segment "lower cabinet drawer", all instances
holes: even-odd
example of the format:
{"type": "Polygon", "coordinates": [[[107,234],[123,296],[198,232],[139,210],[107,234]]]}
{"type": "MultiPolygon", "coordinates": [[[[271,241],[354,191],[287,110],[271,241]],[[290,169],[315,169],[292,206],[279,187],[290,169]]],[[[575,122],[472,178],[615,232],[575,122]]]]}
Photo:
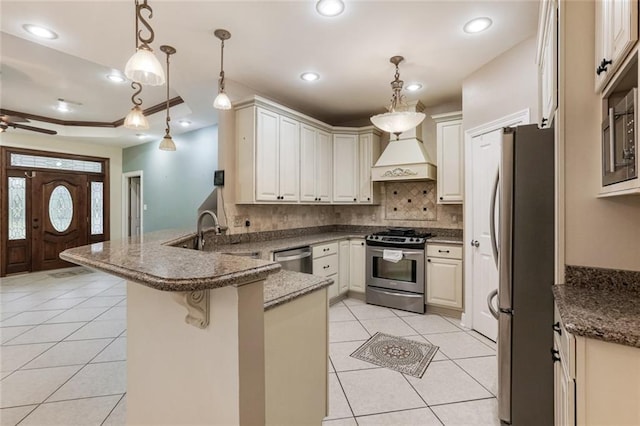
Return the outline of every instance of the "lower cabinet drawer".
{"type": "Polygon", "coordinates": [[[314,259],[338,253],[338,242],[333,242],[335,243],[331,243],[314,246],[312,247],[313,255],[314,259]]]}
{"type": "Polygon", "coordinates": [[[313,269],[312,273],[315,275],[322,276],[326,277],[335,274],[339,272],[338,265],[339,267],[338,254],[333,254],[313,260],[313,269]]]}
{"type": "Polygon", "coordinates": [[[427,257],[435,257],[455,259],[462,259],[462,246],[458,245],[449,245],[431,244],[427,243],[427,247],[426,249],[427,253],[427,257]]]}

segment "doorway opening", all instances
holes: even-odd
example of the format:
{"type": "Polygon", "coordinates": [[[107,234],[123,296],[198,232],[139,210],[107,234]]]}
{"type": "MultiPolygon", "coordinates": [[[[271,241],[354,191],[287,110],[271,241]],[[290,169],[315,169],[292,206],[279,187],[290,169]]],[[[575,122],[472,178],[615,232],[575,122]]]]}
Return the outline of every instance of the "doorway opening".
{"type": "Polygon", "coordinates": [[[109,240],[109,159],[7,147],[2,147],[0,154],[2,164],[0,182],[1,203],[0,237],[1,243],[0,276],[22,272],[31,272],[75,266],[59,258],[59,254],[66,249],[102,241],[109,240]]]}
{"type": "Polygon", "coordinates": [[[143,201],[143,170],[128,172],[123,174],[122,202],[123,210],[123,238],[136,237],[142,235],[143,231],[143,212],[144,208],[143,201]]]}

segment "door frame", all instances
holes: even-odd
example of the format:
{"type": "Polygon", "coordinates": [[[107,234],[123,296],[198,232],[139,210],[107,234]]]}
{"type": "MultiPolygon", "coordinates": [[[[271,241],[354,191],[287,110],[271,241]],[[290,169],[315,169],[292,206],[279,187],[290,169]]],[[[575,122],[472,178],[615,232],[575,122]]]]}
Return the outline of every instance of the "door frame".
{"type": "Polygon", "coordinates": [[[144,215],[144,195],[143,174],[143,170],[135,170],[137,171],[125,172],[123,173],[122,186],[122,238],[125,240],[129,238],[129,227],[130,225],[128,216],[128,212],[130,208],[130,202],[129,185],[131,178],[138,177],[140,178],[140,195],[141,203],[140,226],[141,234],[143,233],[144,215]]]}
{"type": "Polygon", "coordinates": [[[505,127],[530,124],[530,108],[524,109],[470,129],[465,130],[464,143],[464,167],[465,165],[464,192],[465,196],[463,208],[463,220],[464,226],[463,235],[464,283],[464,311],[461,317],[461,325],[469,329],[473,329],[473,271],[472,252],[466,242],[471,240],[473,233],[473,194],[471,190],[472,184],[472,177],[470,171],[473,163],[472,146],[472,138],[498,130],[505,127]]]}

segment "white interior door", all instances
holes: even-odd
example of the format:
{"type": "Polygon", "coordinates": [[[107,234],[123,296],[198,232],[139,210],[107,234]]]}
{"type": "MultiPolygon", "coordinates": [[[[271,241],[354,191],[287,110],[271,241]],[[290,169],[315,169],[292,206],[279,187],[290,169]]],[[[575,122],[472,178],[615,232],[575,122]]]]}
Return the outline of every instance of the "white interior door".
{"type": "Polygon", "coordinates": [[[491,210],[496,208],[490,204],[499,165],[502,134],[502,129],[480,135],[472,138],[472,185],[473,211],[472,225],[473,229],[472,239],[477,246],[471,248],[473,299],[473,329],[493,340],[497,339],[498,323],[489,310],[487,302],[487,297],[490,293],[498,288],[498,273],[493,253],[490,232],[490,224],[491,210]]]}
{"type": "Polygon", "coordinates": [[[142,211],[140,177],[131,177],[129,187],[130,188],[129,195],[130,199],[129,204],[129,236],[139,236],[141,233],[141,217],[142,211]]]}

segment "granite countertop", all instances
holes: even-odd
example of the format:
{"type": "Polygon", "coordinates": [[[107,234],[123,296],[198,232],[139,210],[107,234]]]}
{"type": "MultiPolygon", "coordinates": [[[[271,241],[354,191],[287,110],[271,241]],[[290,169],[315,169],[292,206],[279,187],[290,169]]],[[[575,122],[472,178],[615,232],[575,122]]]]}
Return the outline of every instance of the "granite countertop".
{"type": "Polygon", "coordinates": [[[304,295],[328,286],[334,283],[332,279],[309,274],[300,273],[286,270],[282,270],[277,273],[270,275],[264,283],[264,310],[268,310],[304,295]]]}
{"type": "Polygon", "coordinates": [[[622,288],[613,286],[609,288],[598,286],[564,285],[554,285],[553,292],[563,324],[568,331],[576,335],[640,348],[640,291],[636,288],[622,288]]]}
{"type": "Polygon", "coordinates": [[[427,244],[432,243],[438,243],[455,244],[462,245],[463,241],[462,237],[442,236],[435,236],[433,237],[432,237],[427,240],[427,244]]]}
{"type": "Polygon", "coordinates": [[[270,260],[273,252],[283,250],[325,243],[352,238],[364,238],[365,234],[350,233],[344,232],[328,232],[326,233],[314,234],[303,236],[277,239],[265,241],[235,244],[216,245],[210,248],[211,251],[228,254],[242,254],[255,253],[258,258],[265,260],[270,260]]]}
{"type": "Polygon", "coordinates": [[[280,265],[276,263],[244,257],[173,247],[171,245],[194,238],[195,234],[177,230],[151,232],[140,237],[121,240],[98,243],[66,250],[59,255],[63,259],[81,265],[91,267],[152,288],[164,291],[193,291],[216,288],[232,285],[237,286],[263,279],[280,269],[280,265]]]}

